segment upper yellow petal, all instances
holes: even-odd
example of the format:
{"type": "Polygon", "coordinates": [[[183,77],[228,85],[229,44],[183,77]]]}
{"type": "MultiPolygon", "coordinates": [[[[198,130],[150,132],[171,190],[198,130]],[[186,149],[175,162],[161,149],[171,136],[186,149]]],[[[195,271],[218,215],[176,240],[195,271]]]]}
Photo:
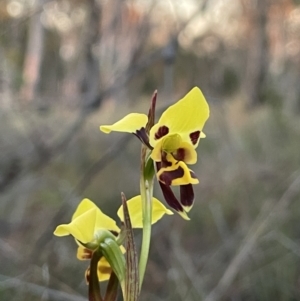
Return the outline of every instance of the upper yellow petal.
{"type": "Polygon", "coordinates": [[[59,225],[56,229],[54,233],[57,236],[62,236],[71,235],[77,240],[84,244],[90,242],[94,241],[94,234],[97,229],[107,229],[107,230],[119,232],[120,230],[115,221],[108,216],[103,213],[93,202],[88,199],[83,199],[78,206],[74,214],[73,215],[72,220],[69,224],[65,224],[59,225]]]}
{"type": "Polygon", "coordinates": [[[76,218],[86,212],[90,210],[91,209],[98,209],[98,207],[90,200],[86,198],[82,200],[77,207],[72,217],[72,220],[76,218]]]}
{"type": "Polygon", "coordinates": [[[81,215],[87,211],[91,209],[95,209],[96,211],[95,229],[94,230],[101,228],[113,231],[115,231],[119,232],[120,230],[115,221],[111,218],[105,214],[90,200],[86,198],[81,201],[72,217],[72,220],[76,218],[81,215]]]}
{"type": "Polygon", "coordinates": [[[63,224],[58,226],[54,232],[54,235],[59,236],[61,236],[72,235],[74,238],[83,243],[87,243],[93,241],[94,237],[94,232],[97,215],[97,213],[96,208],[92,208],[74,219],[68,224],[63,224]]]}
{"type": "MultiPolygon", "coordinates": [[[[134,228],[142,228],[143,226],[142,209],[142,205],[141,196],[139,195],[127,201],[127,204],[130,217],[132,226],[134,228]]],[[[173,213],[172,211],[168,209],[157,199],[153,197],[152,200],[152,219],[151,223],[153,224],[155,223],[162,218],[164,214],[172,215],[173,213]]],[[[121,221],[123,221],[124,220],[123,209],[121,205],[117,213],[121,221]]]]}
{"type": "Polygon", "coordinates": [[[204,136],[200,134],[202,130],[205,123],[209,116],[209,107],[204,96],[201,91],[198,87],[194,87],[186,96],[173,105],[168,108],[162,115],[157,124],[153,126],[150,132],[150,144],[154,147],[161,137],[158,130],[163,128],[165,133],[167,132],[167,135],[175,134],[179,134],[181,136],[182,140],[190,143],[196,148],[198,144],[201,136],[202,137],[204,136]],[[192,140],[191,134],[199,132],[200,137],[196,139],[192,140]]]}
{"type": "Polygon", "coordinates": [[[100,130],[103,132],[108,134],[112,131],[123,132],[134,133],[147,125],[148,119],[147,115],[143,114],[136,113],[132,113],[127,115],[123,118],[115,123],[111,125],[104,125],[100,126],[100,130]]]}
{"type": "Polygon", "coordinates": [[[93,251],[90,250],[86,248],[81,245],[78,245],[77,252],[77,259],[82,260],[87,260],[91,259],[93,251]]]}

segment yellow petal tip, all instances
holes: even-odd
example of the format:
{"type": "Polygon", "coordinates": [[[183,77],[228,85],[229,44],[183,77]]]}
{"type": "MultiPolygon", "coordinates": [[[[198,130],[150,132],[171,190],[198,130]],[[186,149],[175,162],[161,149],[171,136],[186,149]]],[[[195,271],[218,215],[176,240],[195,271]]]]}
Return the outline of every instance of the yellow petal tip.
{"type": "Polygon", "coordinates": [[[187,212],[187,213],[192,209],[193,205],[192,203],[192,206],[187,207],[189,206],[183,206],[185,212],[187,212]]]}
{"type": "Polygon", "coordinates": [[[165,213],[168,215],[173,215],[174,214],[171,210],[167,209],[166,209],[165,213]]]}
{"type": "Polygon", "coordinates": [[[70,233],[66,228],[65,226],[67,225],[60,225],[58,226],[57,226],[54,232],[52,233],[56,236],[60,237],[69,235],[70,233]]]}
{"type": "Polygon", "coordinates": [[[121,132],[134,133],[142,128],[146,126],[148,119],[147,115],[143,114],[135,113],[130,113],[120,120],[115,123],[111,125],[104,125],[100,126],[100,131],[101,131],[108,134],[112,131],[121,132]]]}
{"type": "Polygon", "coordinates": [[[104,133],[109,134],[111,131],[110,126],[102,125],[104,126],[100,126],[99,128],[101,132],[102,131],[104,133]]]}
{"type": "Polygon", "coordinates": [[[188,221],[190,220],[190,219],[186,212],[185,211],[181,212],[182,211],[177,211],[178,214],[184,219],[188,221]]]}

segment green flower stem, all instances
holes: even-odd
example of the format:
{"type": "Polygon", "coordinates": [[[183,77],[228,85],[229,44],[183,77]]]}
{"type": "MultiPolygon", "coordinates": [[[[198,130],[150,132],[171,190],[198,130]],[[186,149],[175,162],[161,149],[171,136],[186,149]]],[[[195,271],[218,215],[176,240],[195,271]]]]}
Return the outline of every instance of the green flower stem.
{"type": "Polygon", "coordinates": [[[89,289],[89,301],[103,301],[103,300],[100,293],[100,288],[99,283],[97,269],[98,271],[98,263],[101,257],[102,257],[102,253],[97,250],[93,253],[90,264],[90,270],[89,289]]]}
{"type": "Polygon", "coordinates": [[[141,154],[141,163],[140,190],[142,202],[143,218],[143,231],[141,251],[140,255],[139,268],[139,280],[140,292],[142,285],[143,281],[147,263],[148,259],[150,245],[151,233],[152,208],[153,184],[153,179],[146,179],[144,174],[145,164],[145,160],[147,152],[147,148],[143,146],[141,154]]]}

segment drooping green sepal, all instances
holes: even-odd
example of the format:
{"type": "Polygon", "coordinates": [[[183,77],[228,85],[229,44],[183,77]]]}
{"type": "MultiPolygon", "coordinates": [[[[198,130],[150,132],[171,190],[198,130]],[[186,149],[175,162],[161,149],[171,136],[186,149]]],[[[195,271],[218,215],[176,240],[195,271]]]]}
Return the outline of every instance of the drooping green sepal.
{"type": "MultiPolygon", "coordinates": [[[[109,238],[110,239],[115,240],[115,236],[108,230],[104,229],[100,229],[95,232],[94,237],[95,241],[94,244],[98,245],[98,246],[107,239],[109,238]]],[[[86,244],[87,247],[90,244],[86,244]]]]}
{"type": "Polygon", "coordinates": [[[99,247],[100,243],[104,242],[106,238],[116,239],[115,238],[115,236],[109,231],[105,229],[98,229],[94,234],[94,240],[93,242],[83,243],[80,241],[78,241],[80,244],[81,245],[89,250],[95,250],[99,247]]]}
{"type": "Polygon", "coordinates": [[[99,248],[110,265],[112,269],[116,275],[119,281],[124,295],[125,291],[125,259],[119,246],[116,240],[111,238],[106,238],[102,243],[101,241],[99,248]]]}

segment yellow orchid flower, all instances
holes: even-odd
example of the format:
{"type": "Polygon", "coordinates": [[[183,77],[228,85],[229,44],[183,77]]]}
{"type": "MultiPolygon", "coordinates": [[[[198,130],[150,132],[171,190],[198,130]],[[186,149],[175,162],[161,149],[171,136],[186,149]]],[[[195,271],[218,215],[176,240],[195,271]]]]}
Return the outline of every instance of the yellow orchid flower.
{"type": "Polygon", "coordinates": [[[197,152],[195,150],[199,143],[200,139],[206,137],[202,130],[209,116],[209,107],[201,91],[198,87],[194,87],[191,91],[175,104],[166,109],[158,121],[150,130],[149,136],[146,130],[146,125],[148,121],[148,116],[144,114],[132,113],[115,123],[111,125],[104,125],[100,126],[100,130],[105,133],[109,133],[113,131],[133,133],[146,145],[152,150],[151,157],[156,163],[157,175],[158,180],[167,203],[180,214],[183,218],[188,219],[187,213],[191,208],[194,201],[194,195],[192,185],[199,182],[193,171],[188,168],[186,164],[195,164],[197,160],[197,152]],[[180,202],[175,196],[169,186],[176,185],[180,186],[180,202]]]}
{"type": "MultiPolygon", "coordinates": [[[[72,235],[75,239],[78,245],[77,256],[78,259],[83,260],[91,259],[93,251],[98,247],[97,240],[102,229],[103,230],[107,230],[116,236],[119,234],[120,230],[116,223],[113,219],[106,215],[90,200],[85,198],[81,201],[72,217],[70,224],[64,224],[57,226],[54,232],[54,235],[59,236],[63,236],[72,235]]],[[[142,228],[142,221],[141,198],[139,195],[127,201],[127,204],[132,225],[133,228],[142,228]]],[[[162,218],[164,214],[173,215],[172,211],[168,210],[160,201],[153,197],[152,225],[162,218]]],[[[111,272],[111,268],[106,259],[103,256],[98,263],[98,277],[99,281],[104,281],[109,279],[111,272]]],[[[120,207],[117,213],[121,221],[123,222],[123,214],[122,207],[120,207]]],[[[89,277],[89,268],[86,272],[86,276],[87,282],[89,277]]],[[[125,252],[124,246],[120,246],[123,253],[125,252]]]]}

